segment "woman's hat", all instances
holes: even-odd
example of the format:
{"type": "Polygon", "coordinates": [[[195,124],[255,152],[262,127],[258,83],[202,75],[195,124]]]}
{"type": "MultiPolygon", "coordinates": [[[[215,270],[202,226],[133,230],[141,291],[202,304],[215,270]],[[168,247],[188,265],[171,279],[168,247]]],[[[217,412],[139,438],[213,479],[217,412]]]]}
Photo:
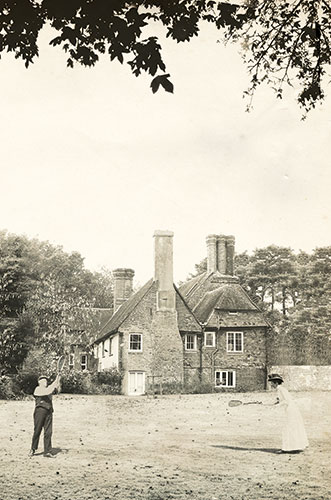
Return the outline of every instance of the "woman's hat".
{"type": "Polygon", "coordinates": [[[281,375],[277,374],[273,373],[275,374],[269,374],[268,376],[268,380],[269,382],[273,381],[277,381],[284,382],[284,381],[281,375]]]}

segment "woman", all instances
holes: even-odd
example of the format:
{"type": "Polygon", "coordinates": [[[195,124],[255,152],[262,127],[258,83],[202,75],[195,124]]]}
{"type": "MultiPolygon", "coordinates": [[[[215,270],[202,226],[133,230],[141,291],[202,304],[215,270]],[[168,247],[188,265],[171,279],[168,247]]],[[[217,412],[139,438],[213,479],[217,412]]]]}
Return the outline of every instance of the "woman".
{"type": "Polygon", "coordinates": [[[278,398],[276,403],[274,403],[284,407],[285,413],[285,420],[282,431],[282,452],[295,452],[302,451],[309,445],[304,425],[299,409],[286,388],[282,385],[284,381],[280,375],[276,374],[272,374],[268,376],[268,380],[271,384],[272,388],[277,389],[278,398]]]}

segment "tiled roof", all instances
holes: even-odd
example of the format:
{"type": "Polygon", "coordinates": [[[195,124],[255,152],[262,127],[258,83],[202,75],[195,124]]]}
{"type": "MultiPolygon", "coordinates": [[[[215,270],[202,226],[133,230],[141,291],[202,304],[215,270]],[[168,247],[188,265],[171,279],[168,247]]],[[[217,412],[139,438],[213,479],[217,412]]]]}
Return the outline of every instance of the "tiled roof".
{"type": "Polygon", "coordinates": [[[250,299],[246,293],[239,284],[224,284],[214,290],[205,293],[203,297],[194,309],[194,312],[201,322],[206,322],[213,311],[215,309],[226,311],[260,311],[257,307],[250,299]]]}
{"type": "Polygon", "coordinates": [[[176,286],[174,286],[176,293],[176,308],[178,316],[178,327],[180,331],[185,332],[201,332],[201,327],[199,321],[189,307],[179,291],[176,286]]]}
{"type": "Polygon", "coordinates": [[[197,276],[191,279],[179,287],[179,290],[182,296],[185,297],[189,295],[192,290],[208,277],[207,271],[197,276]]]}
{"type": "Polygon", "coordinates": [[[208,322],[206,326],[209,328],[238,328],[261,327],[270,327],[270,325],[265,319],[262,312],[258,310],[254,311],[239,311],[235,314],[232,314],[228,311],[222,311],[215,309],[209,317],[208,322]]]}
{"type": "Polygon", "coordinates": [[[99,332],[98,339],[97,337],[96,342],[102,340],[110,334],[116,332],[123,322],[127,319],[143,298],[146,294],[152,287],[154,283],[153,279],[150,279],[146,284],[135,293],[125,302],[124,302],[111,318],[103,325],[99,332]]]}

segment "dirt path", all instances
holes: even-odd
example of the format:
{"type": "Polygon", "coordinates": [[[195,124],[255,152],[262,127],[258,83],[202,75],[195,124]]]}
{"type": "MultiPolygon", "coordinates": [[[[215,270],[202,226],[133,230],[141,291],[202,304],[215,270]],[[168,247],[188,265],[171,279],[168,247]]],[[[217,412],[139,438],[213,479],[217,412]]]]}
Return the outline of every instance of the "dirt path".
{"type": "MultiPolygon", "coordinates": [[[[230,409],[227,404],[233,395],[216,395],[169,396],[156,399],[143,397],[131,398],[116,396],[76,396],[62,395],[55,398],[54,435],[55,458],[49,460],[40,455],[27,459],[32,429],[33,401],[8,402],[0,401],[0,444],[1,448],[0,467],[0,500],[78,500],[143,499],[154,500],[177,499],[222,500],[281,499],[326,500],[331,498],[331,393],[294,393],[304,418],[311,447],[304,453],[295,455],[277,454],[280,442],[281,409],[258,405],[249,405],[230,409]]],[[[270,402],[274,396],[268,393],[258,394],[235,395],[243,399],[270,402]]]]}

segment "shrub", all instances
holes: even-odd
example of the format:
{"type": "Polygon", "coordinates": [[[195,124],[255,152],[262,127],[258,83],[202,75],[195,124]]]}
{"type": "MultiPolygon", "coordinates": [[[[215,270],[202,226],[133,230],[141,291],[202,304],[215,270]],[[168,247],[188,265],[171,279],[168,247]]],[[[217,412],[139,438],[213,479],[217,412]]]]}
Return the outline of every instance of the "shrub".
{"type": "Polygon", "coordinates": [[[21,371],[16,377],[16,381],[19,388],[23,393],[31,395],[38,384],[38,375],[35,373],[25,371],[21,371]]]}
{"type": "Polygon", "coordinates": [[[4,399],[6,400],[11,399],[15,399],[17,396],[15,385],[15,384],[12,378],[4,375],[0,376],[0,399],[4,399]]]}
{"type": "Polygon", "coordinates": [[[62,372],[61,377],[61,392],[73,394],[89,394],[93,393],[92,388],[91,374],[86,371],[72,369],[62,372]]]}
{"type": "Polygon", "coordinates": [[[116,368],[112,368],[106,371],[98,372],[95,377],[94,382],[101,392],[105,394],[121,394],[121,388],[122,376],[116,368]]]}

